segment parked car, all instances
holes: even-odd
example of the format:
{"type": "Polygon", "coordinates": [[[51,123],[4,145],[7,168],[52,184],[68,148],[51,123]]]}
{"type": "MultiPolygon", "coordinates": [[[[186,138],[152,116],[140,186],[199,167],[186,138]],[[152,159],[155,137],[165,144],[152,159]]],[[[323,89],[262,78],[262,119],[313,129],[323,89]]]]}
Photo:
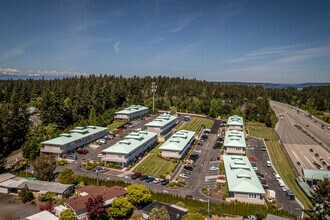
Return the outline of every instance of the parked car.
{"type": "Polygon", "coordinates": [[[100,139],[96,142],[100,144],[105,144],[106,143],[106,139],[102,139],[104,138],[100,139]]]}
{"type": "Polygon", "coordinates": [[[152,182],[155,184],[161,183],[163,180],[159,178],[154,178],[156,179],[152,182]]]}
{"type": "Polygon", "coordinates": [[[182,173],[189,175],[190,175],[190,171],[184,169],[183,168],[182,173]]]}
{"type": "Polygon", "coordinates": [[[168,179],[164,179],[161,183],[161,185],[165,185],[164,186],[168,184],[169,182],[169,180],[168,179]]]}
{"type": "Polygon", "coordinates": [[[187,162],[193,164],[195,163],[195,161],[191,159],[188,159],[187,162]]]}
{"type": "Polygon", "coordinates": [[[258,160],[254,157],[249,157],[248,160],[251,161],[256,161],[258,160]]]}
{"type": "Polygon", "coordinates": [[[189,157],[189,158],[197,160],[199,157],[199,155],[195,154],[191,154],[189,157]]]}
{"type": "Polygon", "coordinates": [[[147,175],[143,175],[138,179],[142,181],[143,181],[149,178],[148,177],[147,175]]]}
{"type": "Polygon", "coordinates": [[[190,166],[185,165],[184,168],[184,169],[189,171],[193,171],[194,168],[190,166]]]}
{"type": "Polygon", "coordinates": [[[78,158],[78,157],[74,155],[70,155],[66,158],[72,160],[77,160],[78,158]]]}
{"type": "Polygon", "coordinates": [[[154,181],[156,179],[153,177],[149,177],[146,179],[146,183],[147,181],[149,183],[154,181]]]}
{"type": "Polygon", "coordinates": [[[215,166],[211,166],[209,170],[211,171],[215,171],[220,169],[219,168],[215,166]]]}
{"type": "Polygon", "coordinates": [[[251,165],[253,169],[254,170],[258,170],[257,165],[253,163],[251,163],[251,165]]]}
{"type": "Polygon", "coordinates": [[[136,172],[138,173],[134,173],[131,177],[132,180],[135,180],[141,177],[142,175],[142,173],[136,172]]]}
{"type": "Polygon", "coordinates": [[[271,167],[272,165],[270,161],[268,159],[266,163],[267,167],[271,167]]]}
{"type": "Polygon", "coordinates": [[[81,154],[85,155],[89,153],[89,151],[87,149],[83,148],[79,148],[78,150],[77,148],[77,153],[80,154],[81,154]]]}
{"type": "Polygon", "coordinates": [[[101,153],[97,155],[98,158],[102,158],[106,156],[107,155],[101,153]]]}
{"type": "Polygon", "coordinates": [[[276,173],[275,172],[274,176],[276,180],[281,180],[281,177],[276,173]]]}
{"type": "Polygon", "coordinates": [[[183,178],[188,179],[189,177],[189,175],[183,173],[182,172],[179,176],[183,178]]]}

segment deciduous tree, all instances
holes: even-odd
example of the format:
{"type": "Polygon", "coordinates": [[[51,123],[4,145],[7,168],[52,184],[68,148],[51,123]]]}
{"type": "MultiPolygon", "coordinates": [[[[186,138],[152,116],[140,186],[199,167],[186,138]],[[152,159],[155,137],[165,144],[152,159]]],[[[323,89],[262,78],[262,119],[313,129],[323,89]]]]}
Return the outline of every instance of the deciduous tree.
{"type": "Polygon", "coordinates": [[[97,196],[92,198],[89,198],[85,204],[89,219],[93,220],[96,219],[104,219],[106,216],[106,210],[104,207],[104,200],[102,196],[100,195],[97,196]]]}
{"type": "Polygon", "coordinates": [[[128,201],[129,201],[136,206],[140,207],[141,206],[149,203],[152,201],[150,192],[144,185],[138,184],[132,184],[127,187],[127,197],[128,201]]]}
{"type": "Polygon", "coordinates": [[[71,169],[66,168],[64,169],[60,172],[58,176],[58,180],[60,183],[67,184],[76,184],[77,180],[77,177],[71,169]]]}
{"type": "Polygon", "coordinates": [[[38,157],[37,157],[35,161],[32,162],[32,165],[34,169],[34,173],[35,177],[41,180],[50,181],[54,180],[54,175],[53,173],[56,168],[56,162],[54,157],[50,155],[42,155],[38,157]]]}
{"type": "Polygon", "coordinates": [[[185,216],[183,216],[182,220],[204,220],[205,218],[202,214],[198,213],[190,213],[186,214],[185,216]]]}
{"type": "Polygon", "coordinates": [[[61,213],[59,219],[60,220],[77,220],[77,218],[74,213],[72,209],[67,209],[62,212],[61,213]]]}
{"type": "Polygon", "coordinates": [[[170,217],[168,212],[166,208],[164,207],[166,206],[163,206],[159,208],[153,208],[150,213],[148,219],[151,220],[170,220],[170,217]]]}
{"type": "Polygon", "coordinates": [[[115,199],[114,199],[113,203],[112,203],[110,208],[108,210],[108,215],[109,217],[118,218],[125,218],[129,216],[132,212],[134,208],[133,204],[127,200],[128,199],[124,197],[120,197],[115,199]]]}
{"type": "Polygon", "coordinates": [[[32,191],[30,190],[29,189],[27,185],[25,185],[18,194],[20,199],[23,203],[25,203],[33,200],[34,198],[32,191]]]}

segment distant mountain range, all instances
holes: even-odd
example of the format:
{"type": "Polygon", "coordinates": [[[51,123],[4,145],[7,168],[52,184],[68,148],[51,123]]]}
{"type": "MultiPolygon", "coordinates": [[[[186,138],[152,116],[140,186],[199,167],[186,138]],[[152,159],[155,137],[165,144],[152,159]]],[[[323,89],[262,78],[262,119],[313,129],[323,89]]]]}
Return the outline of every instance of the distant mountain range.
{"type": "MultiPolygon", "coordinates": [[[[330,86],[330,82],[320,83],[302,83],[298,84],[282,83],[267,83],[247,82],[217,82],[213,81],[210,83],[218,83],[228,85],[239,85],[258,86],[262,86],[265,88],[289,88],[287,87],[299,88],[301,89],[306,87],[315,86],[330,86]]],[[[70,77],[75,77],[71,75],[32,75],[16,74],[12,74],[4,73],[0,72],[0,80],[5,80],[12,79],[14,80],[23,79],[21,80],[30,79],[38,80],[43,79],[47,80],[54,79],[58,79],[70,77]]],[[[77,75],[78,78],[81,75],[77,75]]]]}
{"type": "Polygon", "coordinates": [[[330,86],[330,82],[320,83],[302,83],[298,84],[282,83],[263,83],[245,82],[211,82],[214,83],[218,83],[228,85],[239,85],[258,86],[262,86],[265,88],[287,88],[289,87],[301,89],[306,87],[317,86],[330,86]]]}

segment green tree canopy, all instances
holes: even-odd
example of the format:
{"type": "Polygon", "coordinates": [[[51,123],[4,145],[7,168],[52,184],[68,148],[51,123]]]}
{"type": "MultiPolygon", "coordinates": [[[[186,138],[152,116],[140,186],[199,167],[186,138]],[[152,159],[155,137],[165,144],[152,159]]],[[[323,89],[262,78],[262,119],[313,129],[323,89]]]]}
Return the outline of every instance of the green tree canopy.
{"type": "Polygon", "coordinates": [[[124,197],[121,197],[114,199],[113,202],[108,210],[108,216],[114,218],[125,218],[129,216],[132,212],[134,208],[133,204],[127,200],[128,199],[124,197]]]}
{"type": "Polygon", "coordinates": [[[26,184],[22,190],[21,188],[21,190],[18,194],[21,201],[24,203],[32,201],[34,198],[32,191],[30,190],[29,189],[27,185],[26,184]]]}
{"type": "Polygon", "coordinates": [[[53,173],[56,168],[56,162],[54,157],[50,155],[42,155],[38,157],[37,157],[35,161],[32,162],[32,165],[34,169],[34,173],[35,177],[41,180],[50,181],[54,180],[54,175],[53,173]]]}
{"type": "Polygon", "coordinates": [[[67,209],[62,212],[61,213],[59,219],[60,220],[75,220],[77,219],[72,209],[67,209]]]}
{"type": "Polygon", "coordinates": [[[62,170],[58,176],[58,180],[60,183],[67,184],[76,184],[77,180],[77,177],[71,169],[66,168],[62,170]]]}
{"type": "Polygon", "coordinates": [[[144,185],[138,184],[132,184],[127,187],[127,195],[128,201],[137,206],[139,206],[150,203],[152,201],[150,192],[144,185]]]}
{"type": "Polygon", "coordinates": [[[306,211],[307,215],[308,215],[307,219],[318,220],[325,220],[330,218],[330,180],[327,176],[324,180],[319,181],[316,186],[314,191],[311,192],[312,197],[311,200],[313,207],[306,211]]]}
{"type": "Polygon", "coordinates": [[[25,142],[21,148],[22,153],[23,157],[28,159],[31,160],[35,160],[37,156],[39,156],[41,145],[34,140],[29,140],[25,142]]]}
{"type": "Polygon", "coordinates": [[[182,220],[204,220],[205,218],[202,214],[195,212],[197,213],[189,213],[184,216],[183,216],[182,220]]]}
{"type": "Polygon", "coordinates": [[[149,218],[147,219],[152,220],[170,220],[170,217],[168,212],[166,208],[165,207],[165,206],[160,207],[162,208],[153,208],[149,214],[149,218]]]}

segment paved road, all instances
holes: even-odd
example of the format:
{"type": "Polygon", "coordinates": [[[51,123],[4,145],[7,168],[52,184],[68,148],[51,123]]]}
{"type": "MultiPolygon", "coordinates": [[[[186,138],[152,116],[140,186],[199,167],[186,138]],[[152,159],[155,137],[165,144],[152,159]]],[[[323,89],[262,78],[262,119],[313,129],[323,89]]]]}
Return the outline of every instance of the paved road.
{"type": "Polygon", "coordinates": [[[330,149],[330,130],[328,130],[329,124],[316,118],[317,117],[308,117],[308,113],[303,110],[280,102],[270,101],[271,106],[276,113],[277,114],[283,114],[284,112],[284,117],[285,119],[287,115],[293,124],[296,124],[300,126],[309,133],[316,139],[322,143],[329,151],[330,149]],[[322,126],[323,124],[324,128],[322,130],[322,126]]]}
{"type": "MultiPolygon", "coordinates": [[[[292,108],[288,105],[282,103],[271,101],[271,106],[277,115],[279,119],[275,129],[281,140],[286,150],[297,170],[302,175],[302,168],[316,169],[316,166],[312,163],[317,162],[321,165],[320,161],[320,157],[315,156],[316,153],[320,155],[330,165],[330,153],[325,148],[318,144],[304,133],[294,126],[298,125],[307,131],[312,135],[316,134],[315,138],[319,138],[325,141],[323,145],[325,146],[329,133],[327,130],[322,129],[320,125],[316,125],[313,120],[313,124],[308,117],[302,115],[300,110],[298,115],[296,108],[292,108]],[[285,116],[282,118],[278,116],[283,114],[285,116]],[[310,124],[307,128],[306,124],[310,124]]],[[[328,167],[322,166],[324,170],[328,167]]]]}
{"type": "Polygon", "coordinates": [[[266,147],[262,139],[255,138],[250,136],[249,138],[248,136],[248,143],[250,146],[247,150],[249,157],[253,157],[257,159],[256,163],[251,161],[251,162],[256,164],[260,173],[264,174],[266,180],[269,186],[269,189],[274,190],[276,194],[276,199],[277,203],[283,205],[285,210],[288,210],[292,212],[298,216],[301,216],[302,213],[300,205],[294,200],[288,200],[285,193],[278,184],[273,174],[275,172],[273,168],[271,167],[267,167],[266,162],[269,158],[267,151],[262,151],[262,147],[266,147]]]}

